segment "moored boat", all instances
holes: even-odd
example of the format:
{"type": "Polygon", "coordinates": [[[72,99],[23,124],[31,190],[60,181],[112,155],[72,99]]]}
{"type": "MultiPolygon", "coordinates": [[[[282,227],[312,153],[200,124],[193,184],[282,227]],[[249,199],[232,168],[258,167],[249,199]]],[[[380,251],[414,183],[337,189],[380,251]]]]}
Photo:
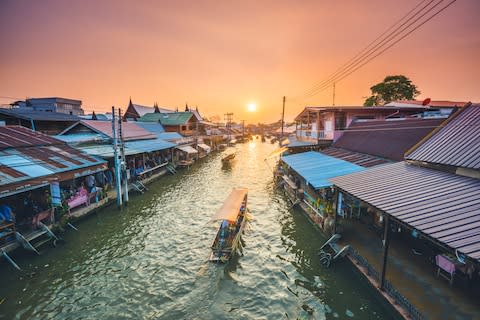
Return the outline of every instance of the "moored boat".
{"type": "Polygon", "coordinates": [[[248,218],[247,207],[248,189],[244,188],[234,188],[223,204],[213,217],[211,221],[221,221],[220,227],[211,248],[212,250],[209,261],[218,262],[225,263],[241,249],[241,236],[245,227],[248,218]]]}
{"type": "Polygon", "coordinates": [[[226,152],[224,156],[223,156],[221,160],[223,164],[228,164],[233,160],[235,159],[236,154],[234,150],[229,150],[231,151],[226,152]]]}

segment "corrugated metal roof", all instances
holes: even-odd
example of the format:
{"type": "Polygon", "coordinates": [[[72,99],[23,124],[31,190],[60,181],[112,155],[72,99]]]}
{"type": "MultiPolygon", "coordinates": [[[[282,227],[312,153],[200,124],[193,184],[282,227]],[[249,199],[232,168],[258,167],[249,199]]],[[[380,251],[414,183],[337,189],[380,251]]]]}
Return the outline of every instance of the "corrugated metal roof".
{"type": "Polygon", "coordinates": [[[152,133],[156,134],[158,138],[158,135],[165,132],[164,128],[163,127],[160,123],[156,122],[152,123],[153,122],[141,122],[139,121],[135,123],[135,124],[152,133]]]}
{"type": "Polygon", "coordinates": [[[54,138],[44,134],[32,130],[24,127],[18,126],[0,126],[0,150],[7,148],[13,148],[33,146],[46,145],[58,144],[62,142],[54,138]]]}
{"type": "MultiPolygon", "coordinates": [[[[130,141],[125,143],[125,155],[133,155],[148,152],[158,151],[166,149],[175,147],[176,144],[157,138],[157,139],[130,141]]],[[[114,154],[113,145],[109,144],[97,144],[99,145],[81,146],[80,145],[79,149],[88,154],[104,158],[104,159],[113,158],[114,154]]]]}
{"type": "Polygon", "coordinates": [[[177,145],[176,144],[160,139],[156,138],[158,139],[148,140],[143,140],[126,142],[125,146],[127,150],[134,150],[141,151],[138,153],[157,151],[175,147],[177,145]]]}
{"type": "Polygon", "coordinates": [[[288,138],[288,142],[286,145],[289,147],[303,147],[314,146],[318,144],[318,143],[310,141],[305,141],[299,140],[294,136],[289,136],[288,138]]]}
{"type": "Polygon", "coordinates": [[[445,165],[475,169],[480,169],[480,104],[473,104],[464,108],[457,114],[442,128],[412,152],[406,156],[406,159],[445,165]]]}
{"type": "Polygon", "coordinates": [[[66,135],[59,135],[55,136],[55,138],[67,143],[72,144],[76,144],[90,142],[96,142],[108,140],[108,139],[109,138],[102,134],[91,132],[93,133],[81,133],[66,135]]]}
{"type": "Polygon", "coordinates": [[[180,134],[176,132],[165,132],[163,133],[157,134],[158,138],[169,141],[175,141],[183,139],[184,137],[180,134]]]}
{"type": "Polygon", "coordinates": [[[388,160],[378,157],[374,156],[342,149],[331,147],[324,149],[321,152],[321,153],[337,158],[356,164],[363,167],[370,167],[375,166],[380,164],[384,164],[389,162],[388,160]]]}
{"type": "Polygon", "coordinates": [[[46,179],[51,177],[56,179],[58,174],[75,171],[80,174],[79,170],[84,171],[83,169],[96,168],[101,165],[106,165],[105,161],[82,153],[78,150],[69,146],[65,143],[45,135],[34,132],[28,129],[16,127],[0,127],[0,131],[6,135],[11,132],[10,136],[17,136],[19,131],[23,133],[24,143],[12,142],[10,147],[3,147],[0,151],[0,196],[5,196],[10,194],[16,190],[37,185],[44,184],[46,179]]]}
{"type": "MultiPolygon", "coordinates": [[[[67,135],[70,133],[75,132],[75,128],[82,125],[97,133],[103,134],[113,139],[112,129],[112,125],[110,121],[83,120],[78,123],[71,126],[62,132],[61,135],[67,135]]],[[[124,139],[125,141],[134,140],[148,139],[152,139],[156,138],[156,135],[148,131],[137,125],[133,122],[122,122],[122,128],[124,139]]]]}
{"type": "Polygon", "coordinates": [[[376,156],[397,161],[402,161],[405,152],[409,150],[429,133],[439,126],[446,119],[396,119],[394,120],[381,120],[354,122],[344,131],[342,136],[333,144],[334,147],[376,156]]]}
{"type": "Polygon", "coordinates": [[[188,122],[191,117],[193,116],[193,112],[175,112],[171,113],[147,113],[137,120],[140,122],[159,122],[163,125],[182,125],[188,122]]]}
{"type": "Polygon", "coordinates": [[[381,210],[429,236],[434,239],[475,259],[480,259],[480,180],[399,162],[375,167],[369,170],[329,179],[337,186],[354,196],[381,210]]]}
{"type": "Polygon", "coordinates": [[[7,116],[18,118],[26,120],[43,121],[67,121],[74,122],[82,119],[76,116],[63,113],[55,112],[38,111],[30,110],[25,110],[21,108],[13,109],[6,109],[0,108],[0,114],[7,116]]]}
{"type": "Polygon", "coordinates": [[[289,167],[295,171],[316,189],[330,186],[333,184],[327,179],[334,177],[365,170],[364,168],[346,161],[325,155],[318,152],[311,151],[282,157],[281,160],[286,163],[289,167]]]}

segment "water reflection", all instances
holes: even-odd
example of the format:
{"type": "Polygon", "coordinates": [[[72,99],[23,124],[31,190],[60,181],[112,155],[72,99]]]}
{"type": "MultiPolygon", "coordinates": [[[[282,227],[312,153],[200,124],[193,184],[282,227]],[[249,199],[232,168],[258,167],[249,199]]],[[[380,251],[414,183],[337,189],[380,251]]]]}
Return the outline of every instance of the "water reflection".
{"type": "Polygon", "coordinates": [[[318,319],[347,318],[351,311],[356,319],[391,318],[346,263],[340,263],[329,269],[323,268],[318,261],[317,252],[324,239],[300,212],[295,209],[289,210],[283,194],[273,184],[271,170],[264,160],[276,147],[268,143],[261,143],[258,139],[238,146],[236,159],[231,167],[223,167],[218,153],[175,176],[166,176],[149,187],[150,193],[132,196],[129,207],[120,212],[111,207],[78,223],[79,231],[65,233],[66,243],[58,248],[44,251],[41,256],[33,257],[27,254],[17,254],[16,258],[25,271],[21,273],[14,272],[4,263],[0,264],[2,278],[0,315],[7,319],[124,319],[284,319],[307,318],[318,319]],[[243,238],[244,244],[243,255],[237,256],[226,267],[205,262],[218,226],[208,222],[233,187],[249,187],[249,208],[255,218],[243,238]]]}

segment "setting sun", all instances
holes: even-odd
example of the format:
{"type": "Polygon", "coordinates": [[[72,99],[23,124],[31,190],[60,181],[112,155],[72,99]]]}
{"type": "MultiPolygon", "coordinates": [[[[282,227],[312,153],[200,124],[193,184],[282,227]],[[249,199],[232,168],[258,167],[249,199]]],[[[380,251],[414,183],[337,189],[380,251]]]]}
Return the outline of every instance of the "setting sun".
{"type": "Polygon", "coordinates": [[[255,103],[249,103],[247,106],[247,110],[250,112],[255,112],[257,109],[257,107],[255,103]]]}

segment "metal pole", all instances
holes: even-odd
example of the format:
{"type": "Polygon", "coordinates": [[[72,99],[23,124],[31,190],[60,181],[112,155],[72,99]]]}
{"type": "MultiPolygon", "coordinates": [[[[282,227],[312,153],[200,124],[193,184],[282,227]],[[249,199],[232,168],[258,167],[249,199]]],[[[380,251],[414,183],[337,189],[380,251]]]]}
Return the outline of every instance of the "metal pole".
{"type": "Polygon", "coordinates": [[[285,104],[286,98],[287,97],[283,96],[283,101],[282,116],[281,127],[282,125],[281,130],[281,139],[283,139],[284,133],[284,120],[285,104]]]}
{"type": "Polygon", "coordinates": [[[384,248],[383,261],[381,277],[380,282],[380,289],[384,291],[385,277],[387,264],[388,252],[388,251],[390,239],[389,233],[390,235],[389,228],[389,215],[385,215],[384,239],[384,244],[383,242],[384,248]]]}
{"type": "Polygon", "coordinates": [[[119,167],[117,143],[116,125],[115,122],[116,122],[115,109],[113,105],[112,108],[112,135],[113,139],[114,157],[115,178],[116,182],[116,186],[117,204],[118,208],[121,208],[122,204],[122,203],[121,180],[119,167]]]}
{"type": "Polygon", "coordinates": [[[332,209],[333,209],[334,215],[333,233],[334,234],[336,234],[337,220],[338,213],[337,210],[339,206],[340,194],[339,190],[336,188],[335,187],[334,196],[334,205],[332,209]]]}
{"type": "Polygon", "coordinates": [[[121,108],[119,108],[118,112],[119,116],[118,121],[119,136],[120,142],[120,156],[122,161],[121,162],[121,176],[123,177],[124,183],[124,196],[123,201],[126,206],[129,200],[128,187],[127,171],[126,168],[125,145],[123,132],[122,123],[122,119],[121,108]]]}

